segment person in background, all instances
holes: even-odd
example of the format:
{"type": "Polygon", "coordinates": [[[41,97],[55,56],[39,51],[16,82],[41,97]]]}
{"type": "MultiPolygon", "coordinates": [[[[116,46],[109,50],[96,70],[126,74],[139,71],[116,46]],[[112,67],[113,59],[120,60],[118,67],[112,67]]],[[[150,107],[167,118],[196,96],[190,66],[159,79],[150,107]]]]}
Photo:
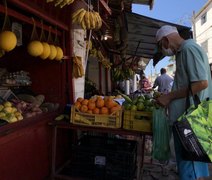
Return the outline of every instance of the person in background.
{"type": "MultiPolygon", "coordinates": [[[[206,54],[200,46],[192,39],[184,40],[179,34],[176,27],[165,25],[158,30],[156,34],[156,40],[158,44],[158,48],[165,56],[169,56],[176,55],[176,70],[173,84],[172,91],[157,98],[157,101],[161,106],[169,108],[169,118],[172,123],[178,119],[185,111],[186,97],[189,91],[189,84],[191,87],[193,94],[197,94],[201,100],[208,98],[212,99],[212,83],[208,59],[206,54]]],[[[204,177],[209,176],[208,165],[207,163],[192,161],[187,161],[182,158],[182,146],[179,140],[175,131],[173,131],[176,157],[177,164],[180,180],[200,180],[204,177]]]]}
{"type": "Polygon", "coordinates": [[[144,91],[142,92],[147,93],[152,90],[152,86],[148,79],[149,78],[145,78],[147,77],[143,74],[145,73],[141,74],[140,87],[141,91],[144,91]]]}
{"type": "Polygon", "coordinates": [[[173,79],[172,77],[166,74],[166,70],[165,68],[161,68],[160,73],[162,74],[156,78],[153,86],[153,89],[157,87],[158,87],[158,91],[164,94],[166,94],[171,91],[171,90],[173,79]]]}

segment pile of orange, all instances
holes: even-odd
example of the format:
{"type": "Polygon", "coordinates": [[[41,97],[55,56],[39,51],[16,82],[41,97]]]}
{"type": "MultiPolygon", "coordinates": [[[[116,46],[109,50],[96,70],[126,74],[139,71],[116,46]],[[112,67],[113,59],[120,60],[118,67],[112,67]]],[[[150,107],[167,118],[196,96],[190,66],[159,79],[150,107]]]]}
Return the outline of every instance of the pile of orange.
{"type": "Polygon", "coordinates": [[[80,98],[82,97],[77,98],[77,99],[74,105],[75,105],[75,108],[81,112],[85,113],[94,114],[113,114],[121,110],[121,106],[116,102],[113,99],[109,98],[103,98],[102,96],[98,96],[93,98],[88,99],[80,98]]]}

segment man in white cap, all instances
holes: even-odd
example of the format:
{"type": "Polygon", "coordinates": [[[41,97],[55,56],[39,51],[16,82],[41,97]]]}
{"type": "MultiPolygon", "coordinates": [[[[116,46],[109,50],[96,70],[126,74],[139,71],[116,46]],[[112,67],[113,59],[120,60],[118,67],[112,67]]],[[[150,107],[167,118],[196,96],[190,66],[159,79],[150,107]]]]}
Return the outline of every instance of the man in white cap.
{"type": "MultiPolygon", "coordinates": [[[[175,122],[185,111],[186,97],[188,93],[190,84],[193,94],[197,94],[201,100],[208,98],[212,99],[212,83],[208,59],[206,54],[200,46],[192,39],[184,40],[179,34],[176,27],[165,25],[158,30],[156,34],[156,40],[158,44],[160,51],[166,56],[170,56],[175,55],[176,59],[176,71],[173,85],[172,90],[170,93],[160,96],[157,100],[160,105],[165,107],[169,106],[169,116],[171,122],[175,122]]],[[[207,163],[192,161],[187,161],[183,160],[183,154],[181,154],[181,149],[182,147],[174,131],[174,140],[176,157],[180,180],[199,180],[203,177],[209,176],[208,167],[207,163]]]]}

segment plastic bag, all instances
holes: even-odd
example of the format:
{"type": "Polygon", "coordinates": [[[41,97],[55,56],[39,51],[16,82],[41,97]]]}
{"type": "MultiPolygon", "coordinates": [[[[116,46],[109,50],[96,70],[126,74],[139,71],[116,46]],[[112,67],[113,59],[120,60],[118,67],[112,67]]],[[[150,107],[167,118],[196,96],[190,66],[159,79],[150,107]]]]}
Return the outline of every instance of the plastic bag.
{"type": "Polygon", "coordinates": [[[170,143],[169,145],[170,139],[170,130],[166,114],[164,108],[154,108],[153,113],[153,128],[152,126],[153,132],[153,142],[152,157],[155,159],[163,161],[168,160],[169,160],[170,156],[170,143]]]}
{"type": "Polygon", "coordinates": [[[196,107],[195,105],[191,105],[183,115],[175,122],[174,127],[183,146],[184,150],[185,157],[182,157],[186,160],[188,160],[206,162],[212,162],[212,139],[211,141],[212,133],[212,100],[207,100],[200,102],[198,99],[199,103],[196,107]]]}

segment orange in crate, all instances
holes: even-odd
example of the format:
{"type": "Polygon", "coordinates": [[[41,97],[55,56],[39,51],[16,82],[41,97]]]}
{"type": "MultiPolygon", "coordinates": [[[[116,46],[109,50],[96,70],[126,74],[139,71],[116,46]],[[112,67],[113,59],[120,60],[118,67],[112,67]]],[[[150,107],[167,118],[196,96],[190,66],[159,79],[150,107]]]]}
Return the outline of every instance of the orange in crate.
{"type": "Polygon", "coordinates": [[[75,105],[75,107],[79,110],[81,106],[81,103],[78,101],[76,101],[74,105],[75,105]]]}
{"type": "Polygon", "coordinates": [[[84,113],[88,111],[88,107],[86,105],[82,105],[80,108],[80,111],[84,113]]]}
{"type": "Polygon", "coordinates": [[[81,103],[83,105],[88,105],[88,101],[89,103],[88,99],[84,99],[81,103]]]}
{"type": "Polygon", "coordinates": [[[74,124],[90,126],[99,127],[119,128],[121,128],[122,122],[122,111],[121,109],[116,112],[117,113],[111,114],[94,114],[94,113],[99,111],[98,107],[93,110],[93,114],[87,113],[89,112],[88,110],[86,114],[76,109],[75,106],[72,106],[71,111],[71,117],[70,122],[74,124]]]}
{"type": "Polygon", "coordinates": [[[109,114],[109,111],[107,107],[102,107],[100,110],[100,114],[109,114]]]}
{"type": "Polygon", "coordinates": [[[104,100],[100,97],[98,97],[96,101],[96,107],[100,108],[104,106],[104,100]]]}
{"type": "Polygon", "coordinates": [[[121,111],[121,106],[119,105],[117,105],[113,107],[110,109],[110,114],[112,114],[119,111],[120,109],[121,111]]]}
{"type": "Polygon", "coordinates": [[[92,112],[94,113],[92,114],[99,114],[100,113],[100,109],[98,108],[94,108],[92,112]]]}
{"type": "Polygon", "coordinates": [[[117,105],[117,104],[114,100],[110,99],[106,99],[108,100],[105,100],[105,106],[110,109],[111,108],[117,105]]]}
{"type": "Polygon", "coordinates": [[[81,103],[84,99],[85,98],[79,97],[78,96],[77,101],[81,103]]]}
{"type": "Polygon", "coordinates": [[[95,109],[96,105],[95,102],[90,102],[89,100],[88,105],[88,109],[91,110],[95,109]]]}

